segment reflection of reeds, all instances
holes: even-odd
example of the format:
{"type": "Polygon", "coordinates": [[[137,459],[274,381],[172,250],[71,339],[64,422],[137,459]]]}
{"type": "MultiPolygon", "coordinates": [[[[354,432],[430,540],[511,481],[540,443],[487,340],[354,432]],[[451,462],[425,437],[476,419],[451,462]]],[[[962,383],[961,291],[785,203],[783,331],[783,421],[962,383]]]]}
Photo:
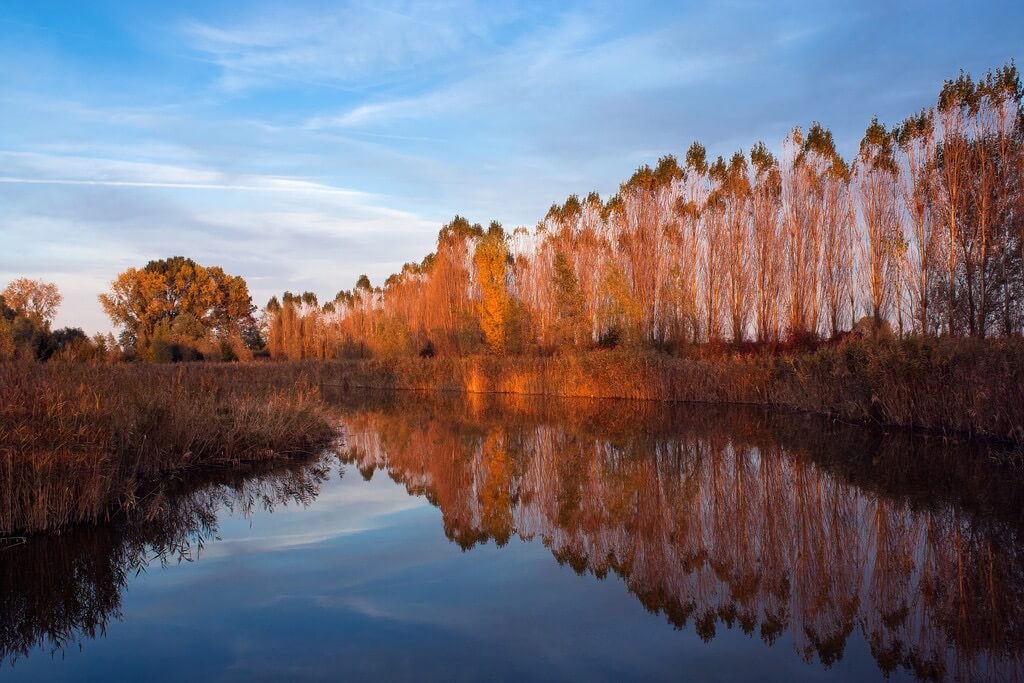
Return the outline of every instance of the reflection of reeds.
{"type": "Polygon", "coordinates": [[[317,450],[331,440],[333,429],[314,386],[287,368],[200,366],[179,367],[131,365],[115,366],[2,364],[0,368],[0,535],[51,530],[78,523],[92,522],[137,505],[141,482],[189,467],[225,465],[298,455],[317,450]]]}
{"type": "Polygon", "coordinates": [[[132,510],[118,517],[114,523],[72,529],[62,534],[31,537],[19,545],[0,552],[0,667],[27,656],[34,648],[45,647],[58,651],[104,633],[109,622],[120,618],[121,594],[131,576],[151,564],[194,558],[206,542],[216,537],[218,513],[224,508],[246,517],[255,512],[292,504],[305,505],[314,500],[329,472],[326,459],[309,460],[283,462],[265,461],[235,468],[206,471],[202,476],[154,482],[132,510]]]}

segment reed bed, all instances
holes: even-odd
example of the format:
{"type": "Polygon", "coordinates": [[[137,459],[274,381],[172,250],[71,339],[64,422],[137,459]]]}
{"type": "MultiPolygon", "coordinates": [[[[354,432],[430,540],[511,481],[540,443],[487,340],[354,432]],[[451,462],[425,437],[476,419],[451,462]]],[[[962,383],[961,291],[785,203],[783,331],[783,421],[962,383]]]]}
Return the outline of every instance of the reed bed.
{"type": "Polygon", "coordinates": [[[398,358],[317,365],[316,373],[347,386],[387,389],[443,390],[476,393],[498,393],[767,405],[834,416],[847,421],[914,428],[937,433],[979,436],[1017,443],[1024,442],[1024,340],[1018,338],[987,340],[955,338],[853,339],[809,351],[731,353],[702,350],[681,356],[618,350],[536,357],[398,358]]]}
{"type": "Polygon", "coordinates": [[[208,365],[166,366],[131,364],[109,366],[53,363],[49,364],[0,364],[0,536],[53,530],[80,523],[100,521],[136,506],[153,481],[195,468],[220,467],[299,456],[321,450],[334,436],[335,428],[316,385],[293,367],[208,365]]]}

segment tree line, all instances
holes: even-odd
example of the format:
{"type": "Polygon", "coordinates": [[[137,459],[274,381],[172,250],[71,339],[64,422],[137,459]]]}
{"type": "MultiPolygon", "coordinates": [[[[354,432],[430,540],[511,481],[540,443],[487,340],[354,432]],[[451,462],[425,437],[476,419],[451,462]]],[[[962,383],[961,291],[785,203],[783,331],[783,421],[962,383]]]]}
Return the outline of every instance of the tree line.
{"type": "Polygon", "coordinates": [[[1012,62],[975,80],[965,72],[943,84],[936,103],[890,128],[876,118],[868,124],[854,159],[840,156],[831,131],[818,123],[789,132],[777,157],[762,141],[729,157],[710,158],[704,146],[693,142],[682,159],[665,155],[654,167],[642,166],[608,199],[593,193],[554,204],[532,232],[522,227],[508,233],[496,221],[485,228],[458,215],[440,230],[435,251],[374,287],[366,277],[323,304],[310,292],[273,297],[264,310],[268,353],[281,358],[325,358],[399,354],[524,353],[623,345],[674,350],[693,344],[770,345],[839,338],[851,330],[869,334],[888,329],[897,334],[996,336],[1019,334],[1024,326],[1024,132],[1019,73],[1012,62]]]}
{"type": "Polygon", "coordinates": [[[98,334],[90,338],[79,328],[66,327],[55,330],[51,329],[53,319],[64,298],[54,283],[19,277],[7,284],[0,294],[0,361],[19,360],[35,360],[44,361],[54,358],[70,360],[113,360],[120,357],[121,349],[111,334],[98,334]]]}
{"type": "Polygon", "coordinates": [[[63,299],[55,283],[21,278],[10,283],[0,297],[0,360],[48,360],[109,361],[134,359],[161,362],[210,359],[225,361],[250,359],[265,346],[245,279],[225,273],[220,267],[202,265],[188,258],[177,256],[148,262],[143,268],[130,268],[118,275],[109,292],[99,295],[100,303],[120,334],[98,334],[90,338],[79,328],[62,328],[51,332],[51,323],[63,299]]]}
{"type": "Polygon", "coordinates": [[[253,306],[245,279],[178,255],[121,272],[99,300],[121,336],[89,338],[79,329],[49,330],[60,296],[53,284],[20,279],[4,290],[0,330],[0,357],[133,357],[153,361],[247,359],[259,355],[290,359],[409,355],[524,354],[620,346],[676,351],[698,344],[739,348],[807,345],[855,332],[987,337],[1017,335],[1024,329],[1024,121],[1020,75],[1012,62],[975,79],[963,72],[944,83],[935,103],[889,128],[876,118],[869,123],[853,159],[841,157],[831,131],[818,123],[791,129],[777,155],[764,143],[714,159],[695,141],[680,160],[671,155],[639,168],[611,197],[573,195],[553,205],[535,228],[507,231],[496,221],[485,227],[458,215],[440,230],[435,251],[374,287],[367,276],[323,303],[312,291],[274,296],[260,312],[253,306]]]}

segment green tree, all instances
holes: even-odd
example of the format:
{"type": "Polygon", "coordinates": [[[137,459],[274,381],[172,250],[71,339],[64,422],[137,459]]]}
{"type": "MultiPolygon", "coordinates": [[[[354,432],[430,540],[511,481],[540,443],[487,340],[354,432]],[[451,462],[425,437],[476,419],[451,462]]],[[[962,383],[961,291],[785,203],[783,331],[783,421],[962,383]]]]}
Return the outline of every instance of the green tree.
{"type": "Polygon", "coordinates": [[[559,323],[559,330],[562,340],[574,346],[579,344],[583,341],[584,333],[584,302],[574,270],[570,261],[562,250],[558,250],[555,255],[553,264],[556,301],[559,323]]]}

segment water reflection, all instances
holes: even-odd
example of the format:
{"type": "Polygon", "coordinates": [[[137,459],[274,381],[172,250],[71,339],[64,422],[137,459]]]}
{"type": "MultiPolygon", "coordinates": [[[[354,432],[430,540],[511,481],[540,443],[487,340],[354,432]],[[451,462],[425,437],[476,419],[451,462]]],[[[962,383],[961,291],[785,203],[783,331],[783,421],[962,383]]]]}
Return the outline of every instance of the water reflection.
{"type": "MultiPolygon", "coordinates": [[[[559,563],[600,578],[619,577],[640,603],[675,626],[709,641],[731,628],[749,635],[752,647],[796,648],[796,655],[818,669],[840,662],[856,638],[867,643],[881,673],[905,672],[923,680],[1021,680],[1024,633],[1024,483],[1017,468],[999,464],[981,444],[967,446],[834,424],[819,419],[758,411],[632,402],[544,402],[533,399],[406,395],[336,396],[347,439],[341,458],[366,479],[381,472],[439,508],[445,536],[466,551],[491,541],[502,547],[515,536],[543,543],[559,563]]],[[[121,618],[123,591],[138,571],[196,557],[204,545],[216,542],[225,511],[244,518],[285,505],[306,506],[356,489],[325,491],[335,454],[306,463],[203,475],[202,480],[168,483],[139,496],[137,508],[108,525],[86,528],[0,550],[0,667],[102,636],[110,623],[121,618]]],[[[328,596],[345,577],[324,575],[322,585],[298,584],[293,590],[328,596]]],[[[501,551],[511,568],[516,548],[501,551]]]]}
{"type": "Polygon", "coordinates": [[[139,497],[137,507],[110,524],[76,529],[59,536],[12,540],[0,553],[0,666],[12,664],[35,649],[49,649],[53,654],[88,639],[105,635],[108,623],[121,617],[121,594],[132,577],[152,566],[193,560],[207,543],[217,539],[218,514],[226,511],[243,517],[291,504],[306,505],[315,499],[329,472],[326,457],[285,467],[266,465],[206,474],[192,482],[173,481],[154,487],[139,497]]]}
{"type": "Polygon", "coordinates": [[[419,399],[352,413],[346,419],[349,458],[367,478],[379,469],[441,508],[446,536],[465,549],[492,540],[502,546],[514,535],[540,539],[559,562],[602,578],[614,572],[649,611],[662,614],[676,628],[691,628],[707,642],[722,628],[737,628],[772,645],[788,630],[802,659],[828,666],[840,660],[853,632],[865,638],[882,673],[902,668],[924,680],[1020,679],[1024,628],[1021,482],[1012,469],[994,466],[984,449],[827,424],[817,419],[760,412],[613,402],[536,404],[536,400],[474,398],[467,402],[419,399]]]}

